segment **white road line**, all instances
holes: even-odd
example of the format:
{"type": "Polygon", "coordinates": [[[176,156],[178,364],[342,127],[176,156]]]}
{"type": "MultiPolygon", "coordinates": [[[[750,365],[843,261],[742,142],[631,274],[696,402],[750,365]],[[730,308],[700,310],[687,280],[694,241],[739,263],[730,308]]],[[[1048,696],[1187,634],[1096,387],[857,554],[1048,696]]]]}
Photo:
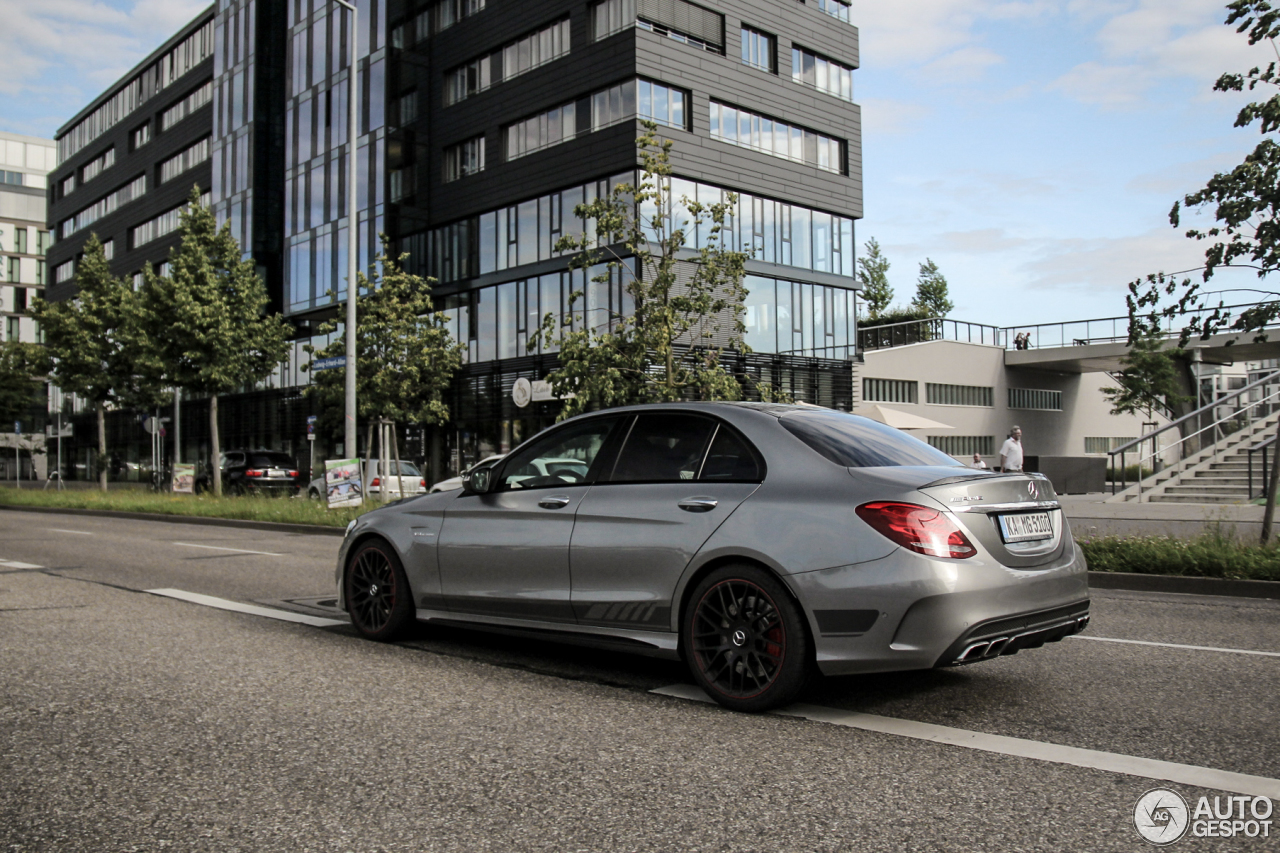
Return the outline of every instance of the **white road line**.
{"type": "MultiPolygon", "coordinates": [[[[944,726],[810,705],[796,704],[772,713],[884,734],[893,735],[1017,757],[1062,764],[1247,795],[1280,799],[1280,780],[1202,767],[971,731],[944,726]]],[[[709,703],[714,701],[701,689],[692,685],[673,685],[651,691],[656,694],[709,703]]]]}
{"type": "Polygon", "coordinates": [[[46,531],[80,535],[94,535],[92,532],[54,528],[45,528],[46,531]]]}
{"type": "Polygon", "coordinates": [[[1124,644],[1148,646],[1187,650],[1206,651],[1280,658],[1280,653],[1263,651],[1189,645],[1154,642],[1078,635],[1073,635],[1070,639],[1077,639],[1124,644]]]}
{"type": "Polygon", "coordinates": [[[271,556],[284,556],[283,554],[270,552],[213,546],[191,543],[173,542],[172,544],[180,546],[239,553],[264,555],[271,556]]]}
{"type": "Polygon", "coordinates": [[[219,609],[259,616],[316,627],[331,627],[349,624],[343,621],[253,605],[171,588],[146,590],[150,594],[172,598],[219,609]]]}
{"type": "Polygon", "coordinates": [[[18,569],[38,569],[45,568],[42,566],[16,561],[0,560],[0,567],[18,569]]]}

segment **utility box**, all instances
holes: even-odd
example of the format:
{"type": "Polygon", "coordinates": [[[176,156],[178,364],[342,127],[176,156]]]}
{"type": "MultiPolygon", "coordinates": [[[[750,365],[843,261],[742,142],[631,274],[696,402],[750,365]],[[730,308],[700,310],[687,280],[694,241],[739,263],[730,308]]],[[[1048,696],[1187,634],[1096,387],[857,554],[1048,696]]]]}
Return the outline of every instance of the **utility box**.
{"type": "Polygon", "coordinates": [[[1100,493],[1105,491],[1107,463],[1107,459],[1100,457],[1070,457],[1030,456],[1025,459],[1024,471],[1042,473],[1049,479],[1058,494],[1075,494],[1100,493]]]}

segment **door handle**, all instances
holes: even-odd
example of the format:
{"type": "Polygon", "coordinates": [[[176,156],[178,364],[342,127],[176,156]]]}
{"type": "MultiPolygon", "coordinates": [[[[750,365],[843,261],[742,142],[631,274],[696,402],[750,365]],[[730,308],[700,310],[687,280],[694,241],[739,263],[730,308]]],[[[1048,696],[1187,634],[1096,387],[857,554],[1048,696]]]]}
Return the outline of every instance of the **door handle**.
{"type": "Polygon", "coordinates": [[[543,498],[539,500],[539,506],[548,509],[559,509],[563,508],[569,504],[571,500],[570,496],[556,495],[552,495],[543,498]]]}
{"type": "Polygon", "coordinates": [[[718,500],[707,497],[693,497],[680,501],[678,505],[680,509],[690,512],[700,513],[710,511],[718,506],[718,500]]]}

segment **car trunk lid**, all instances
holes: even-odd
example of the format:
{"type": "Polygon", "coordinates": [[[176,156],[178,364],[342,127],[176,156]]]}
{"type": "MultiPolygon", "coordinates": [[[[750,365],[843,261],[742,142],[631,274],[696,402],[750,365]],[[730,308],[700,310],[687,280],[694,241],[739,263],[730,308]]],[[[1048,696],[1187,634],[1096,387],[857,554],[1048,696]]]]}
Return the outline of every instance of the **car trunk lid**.
{"type": "Polygon", "coordinates": [[[1036,474],[979,474],[947,477],[921,485],[918,490],[951,510],[960,526],[1003,564],[1016,569],[1029,569],[1052,562],[1061,554],[1064,546],[1065,521],[1056,493],[1048,479],[1036,474]]]}

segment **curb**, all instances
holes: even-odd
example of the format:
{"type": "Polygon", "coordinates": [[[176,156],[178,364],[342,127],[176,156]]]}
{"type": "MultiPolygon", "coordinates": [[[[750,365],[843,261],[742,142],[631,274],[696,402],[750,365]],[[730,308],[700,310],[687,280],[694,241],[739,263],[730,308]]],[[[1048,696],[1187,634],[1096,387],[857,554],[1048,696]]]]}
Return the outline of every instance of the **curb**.
{"type": "Polygon", "coordinates": [[[1109,589],[1207,596],[1220,596],[1261,599],[1280,599],[1280,582],[1140,574],[1088,571],[1088,581],[1091,589],[1109,589]]]}
{"type": "Polygon", "coordinates": [[[73,508],[31,507],[0,504],[0,511],[10,511],[91,516],[209,526],[223,526],[244,529],[252,529],[285,533],[344,536],[346,529],[326,526],[261,521],[150,513],[73,508]]]}

